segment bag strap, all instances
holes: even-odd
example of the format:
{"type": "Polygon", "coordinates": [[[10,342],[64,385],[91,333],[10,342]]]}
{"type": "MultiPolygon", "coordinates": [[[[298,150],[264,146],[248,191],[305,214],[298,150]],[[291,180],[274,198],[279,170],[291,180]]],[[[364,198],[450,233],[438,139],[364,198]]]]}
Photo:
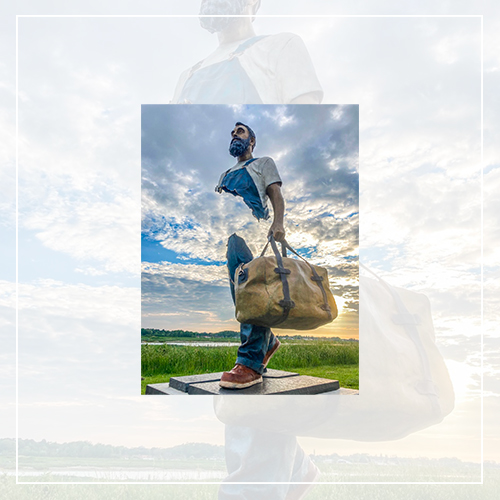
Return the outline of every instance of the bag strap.
{"type": "MultiPolygon", "coordinates": [[[[280,274],[281,280],[283,285],[284,301],[280,301],[280,305],[284,308],[285,317],[276,324],[278,324],[285,320],[288,315],[290,309],[294,307],[295,303],[290,299],[288,282],[286,278],[286,274],[290,274],[290,270],[284,268],[282,257],[279,252],[276,242],[272,233],[271,233],[265,246],[260,256],[263,257],[270,243],[276,257],[278,266],[275,270],[275,272],[280,274]],[[285,309],[290,303],[294,304],[286,310],[285,309]],[[285,303],[282,306],[281,302],[285,303]]],[[[328,314],[330,321],[332,318],[332,313],[328,301],[327,294],[322,282],[324,277],[320,277],[314,267],[305,259],[301,256],[290,246],[286,240],[280,242],[282,249],[282,253],[283,257],[286,257],[286,249],[288,249],[306,263],[312,271],[312,275],[311,279],[317,283],[322,293],[324,303],[322,307],[328,314]]]]}
{"type": "Polygon", "coordinates": [[[392,297],[396,306],[398,313],[392,317],[393,323],[403,326],[406,333],[415,346],[421,362],[424,378],[424,384],[421,384],[417,389],[421,394],[429,395],[433,409],[436,414],[441,414],[441,407],[439,403],[439,391],[433,380],[429,359],[421,338],[417,327],[420,323],[418,316],[410,313],[398,293],[391,286],[365,265],[360,262],[361,267],[373,275],[392,297]]]}
{"type": "MultiPolygon", "coordinates": [[[[277,260],[277,268],[274,269],[275,273],[279,274],[282,283],[284,299],[279,301],[279,305],[283,308],[283,315],[273,326],[284,322],[287,318],[291,309],[295,307],[295,304],[293,300],[291,300],[287,275],[291,273],[290,269],[285,269],[282,257],[280,254],[273,235],[271,233],[267,242],[270,243],[277,260]]],[[[266,246],[267,249],[267,243],[266,246]]]]}
{"type": "MultiPolygon", "coordinates": [[[[270,243],[270,237],[268,237],[268,240],[265,246],[260,255],[260,257],[263,257],[265,254],[270,243]]],[[[286,252],[286,248],[283,244],[283,242],[279,242],[281,246],[282,250],[282,255],[283,257],[287,257],[286,252]]],[[[273,238],[274,240],[274,237],[273,238]]]]}
{"type": "Polygon", "coordinates": [[[290,246],[285,239],[282,244],[285,249],[287,248],[295,255],[301,259],[309,266],[311,270],[313,275],[311,279],[317,283],[322,293],[323,297],[324,303],[322,307],[328,314],[330,319],[332,319],[332,314],[331,309],[328,303],[327,294],[322,282],[324,278],[319,276],[313,265],[310,264],[305,258],[300,255],[290,246]]]}

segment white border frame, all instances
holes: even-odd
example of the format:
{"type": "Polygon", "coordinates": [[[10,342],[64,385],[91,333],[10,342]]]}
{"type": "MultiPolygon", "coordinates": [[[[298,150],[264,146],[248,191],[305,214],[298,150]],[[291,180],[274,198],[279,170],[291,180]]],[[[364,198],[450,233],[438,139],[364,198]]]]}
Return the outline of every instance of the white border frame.
{"type": "Polygon", "coordinates": [[[15,242],[16,250],[16,266],[15,270],[16,280],[16,342],[15,346],[16,358],[15,368],[16,376],[16,475],[16,484],[47,485],[67,485],[71,484],[94,485],[102,484],[111,485],[177,485],[181,484],[190,485],[219,485],[223,482],[199,482],[195,481],[187,482],[152,482],[148,481],[132,482],[104,482],[98,481],[76,482],[51,482],[19,481],[19,383],[18,379],[19,369],[19,343],[18,339],[19,327],[19,255],[18,251],[19,221],[19,195],[18,188],[19,172],[18,168],[19,134],[19,120],[18,107],[19,103],[18,46],[18,24],[20,18],[188,18],[211,17],[249,17],[272,18],[480,18],[481,22],[480,76],[481,80],[480,117],[481,126],[480,141],[480,221],[481,225],[480,238],[481,247],[480,254],[481,312],[480,329],[481,344],[480,348],[481,358],[481,368],[480,385],[481,391],[480,414],[481,427],[480,431],[481,441],[480,450],[481,464],[481,480],[473,482],[326,482],[230,482],[235,485],[250,484],[284,484],[293,485],[297,484],[318,485],[454,485],[484,485],[484,396],[483,392],[484,382],[484,251],[483,247],[484,239],[484,104],[483,96],[484,90],[484,34],[483,30],[484,20],[484,15],[333,15],[320,15],[316,14],[304,15],[218,15],[202,16],[194,14],[188,15],[16,15],[16,117],[15,121],[16,133],[16,158],[15,162],[16,168],[15,182],[16,230],[15,242]]]}

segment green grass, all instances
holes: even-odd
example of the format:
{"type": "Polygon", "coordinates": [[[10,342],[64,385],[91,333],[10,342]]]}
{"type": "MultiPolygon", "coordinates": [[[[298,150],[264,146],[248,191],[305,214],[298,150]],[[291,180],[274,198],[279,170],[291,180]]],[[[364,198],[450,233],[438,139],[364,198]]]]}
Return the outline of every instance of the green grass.
{"type": "Polygon", "coordinates": [[[358,365],[359,359],[359,344],[355,343],[351,344],[333,344],[327,341],[320,341],[306,344],[283,344],[273,357],[269,365],[270,368],[286,370],[292,367],[298,368],[307,367],[315,367],[327,365],[332,366],[349,364],[358,365]]]}
{"type": "MultiPolygon", "coordinates": [[[[498,467],[484,467],[484,484],[473,484],[469,485],[449,484],[320,484],[324,481],[344,481],[351,482],[363,480],[384,481],[393,480],[400,481],[419,480],[417,481],[461,480],[466,482],[479,480],[477,471],[468,477],[464,469],[427,468],[423,472],[419,466],[411,469],[399,466],[388,467],[371,464],[361,466],[358,464],[325,466],[319,462],[322,473],[319,480],[305,496],[303,500],[419,500],[428,498],[434,500],[492,500],[497,498],[500,487],[500,476],[498,467]]],[[[219,488],[219,484],[177,485],[162,484],[118,485],[78,485],[72,484],[16,485],[15,477],[0,473],[0,498],[8,500],[149,500],[162,500],[166,498],[178,500],[207,500],[216,499],[219,488]]],[[[22,481],[44,481],[57,483],[74,480],[75,478],[48,474],[41,477],[23,477],[22,481]]],[[[267,487],[263,487],[263,495],[270,492],[267,487]]]]}
{"type": "Polygon", "coordinates": [[[150,384],[165,383],[169,382],[171,377],[176,377],[188,375],[192,375],[195,373],[177,373],[173,374],[165,374],[161,375],[143,376],[141,383],[141,394],[145,395],[146,386],[150,384]]]}
{"type": "MultiPolygon", "coordinates": [[[[319,341],[305,344],[283,344],[271,360],[269,368],[291,371],[295,371],[301,374],[339,380],[342,387],[358,389],[359,372],[358,366],[359,352],[359,345],[355,343],[336,344],[326,341],[319,341]]],[[[171,376],[179,376],[217,372],[230,370],[234,365],[237,353],[237,347],[213,347],[158,345],[142,345],[142,352],[142,391],[144,395],[146,384],[168,382],[171,376]]]]}
{"type": "Polygon", "coordinates": [[[232,367],[236,356],[237,347],[216,347],[210,348],[199,346],[149,345],[141,345],[141,356],[142,376],[149,376],[153,375],[181,373],[187,374],[204,373],[223,371],[232,367]]]}
{"type": "Polygon", "coordinates": [[[323,378],[338,380],[341,387],[352,389],[359,389],[359,369],[358,365],[337,365],[335,366],[324,366],[304,368],[291,368],[290,371],[296,372],[302,375],[308,375],[323,378]]]}
{"type": "MultiPolygon", "coordinates": [[[[206,373],[222,371],[232,368],[236,359],[237,347],[216,347],[161,345],[142,345],[142,376],[179,373],[206,373]]],[[[269,366],[271,368],[287,370],[292,367],[306,367],[330,365],[358,364],[359,354],[358,344],[331,344],[327,342],[319,342],[315,343],[295,345],[291,344],[282,345],[272,359],[269,366]]]]}

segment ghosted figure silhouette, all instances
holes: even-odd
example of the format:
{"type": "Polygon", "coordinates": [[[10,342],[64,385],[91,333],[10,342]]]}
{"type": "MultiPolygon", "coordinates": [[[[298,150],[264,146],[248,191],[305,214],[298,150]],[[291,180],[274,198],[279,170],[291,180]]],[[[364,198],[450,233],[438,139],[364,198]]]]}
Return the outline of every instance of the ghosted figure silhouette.
{"type": "Polygon", "coordinates": [[[320,103],[324,95],[309,54],[301,38],[295,34],[287,33],[265,36],[257,36],[252,25],[253,17],[260,5],[260,1],[252,0],[239,0],[234,2],[215,0],[203,0],[200,9],[200,16],[225,15],[229,17],[200,17],[200,25],[212,33],[217,33],[219,44],[215,51],[181,74],[171,103],[218,104],[252,104],[269,103],[276,104],[297,103],[320,103]]]}
{"type": "MultiPolygon", "coordinates": [[[[352,397],[333,395],[268,397],[220,395],[214,398],[215,413],[226,426],[226,461],[228,474],[219,491],[219,500],[250,499],[296,500],[304,496],[308,488],[306,484],[255,484],[260,482],[273,483],[307,483],[317,480],[318,470],[297,443],[296,436],[364,441],[382,441],[395,440],[439,422],[454,409],[454,395],[447,369],[435,343],[429,301],[424,295],[391,286],[383,280],[364,277],[360,281],[360,357],[361,379],[360,394],[352,397]]],[[[182,73],[177,83],[172,102],[199,104],[281,104],[322,103],[323,93],[310,56],[301,38],[296,34],[257,35],[251,23],[260,6],[260,0],[201,0],[200,23],[204,29],[217,34],[218,46],[212,53],[182,73]]]]}

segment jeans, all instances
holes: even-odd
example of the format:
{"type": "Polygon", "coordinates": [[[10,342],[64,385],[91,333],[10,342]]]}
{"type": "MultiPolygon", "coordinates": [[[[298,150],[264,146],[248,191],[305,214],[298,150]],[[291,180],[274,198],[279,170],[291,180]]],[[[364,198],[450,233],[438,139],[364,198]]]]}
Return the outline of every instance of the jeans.
{"type": "Polygon", "coordinates": [[[219,488],[218,500],[286,500],[291,498],[298,499],[311,486],[292,484],[278,484],[292,482],[311,482],[316,479],[315,466],[299,445],[295,436],[245,427],[226,425],[225,432],[225,452],[228,475],[219,488]],[[274,484],[258,484],[260,483],[276,483],[274,484]]]}
{"type": "MultiPolygon", "coordinates": [[[[261,374],[265,371],[262,361],[268,350],[273,347],[277,339],[268,327],[265,327],[240,323],[240,334],[241,344],[239,348],[236,363],[244,365],[261,374]]],[[[249,262],[254,258],[244,239],[233,233],[228,239],[227,250],[227,264],[229,273],[231,293],[233,301],[235,303],[235,292],[233,280],[235,271],[240,264],[249,262]]]]}

